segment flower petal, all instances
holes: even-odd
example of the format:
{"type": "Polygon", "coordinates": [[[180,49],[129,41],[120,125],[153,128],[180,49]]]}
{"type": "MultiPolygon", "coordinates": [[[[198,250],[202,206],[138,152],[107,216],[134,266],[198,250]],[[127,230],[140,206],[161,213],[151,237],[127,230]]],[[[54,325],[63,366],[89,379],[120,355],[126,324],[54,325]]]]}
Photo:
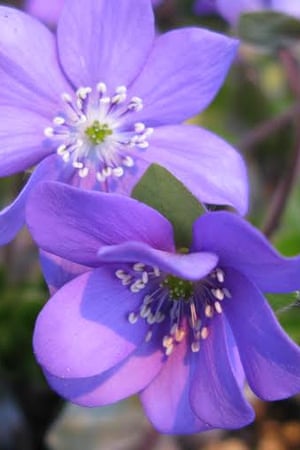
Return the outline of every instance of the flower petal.
{"type": "Polygon", "coordinates": [[[300,6],[299,2],[295,2],[295,0],[273,0],[271,2],[272,4],[271,8],[275,10],[275,11],[279,11],[292,16],[299,17],[300,17],[300,6]]]}
{"type": "Polygon", "coordinates": [[[34,112],[15,107],[0,106],[0,143],[1,141],[0,154],[1,163],[0,166],[0,176],[6,176],[28,169],[37,163],[46,156],[52,153],[52,149],[43,145],[44,138],[44,130],[49,123],[45,118],[34,112]]]}
{"type": "Polygon", "coordinates": [[[90,267],[85,266],[77,264],[68,260],[61,258],[53,254],[40,250],[40,262],[42,270],[43,276],[48,286],[49,290],[52,295],[59,289],[67,283],[78,276],[90,270],[90,267]]]}
{"type": "Polygon", "coordinates": [[[48,24],[54,25],[57,21],[63,5],[63,0],[51,0],[50,2],[46,2],[43,0],[25,0],[25,10],[29,12],[30,14],[35,16],[41,20],[48,24]]]}
{"type": "Polygon", "coordinates": [[[117,86],[123,85],[127,86],[139,73],[152,45],[154,37],[154,27],[152,6],[150,0],[118,0],[117,8],[114,0],[66,0],[58,25],[58,44],[62,65],[69,78],[76,87],[88,85],[92,87],[99,82],[105,82],[112,93],[117,86]]]}
{"type": "Polygon", "coordinates": [[[100,375],[86,378],[59,378],[45,372],[46,377],[52,388],[65,398],[79,405],[92,407],[104,405],[119,401],[144,389],[158,373],[164,363],[164,356],[160,348],[150,342],[142,344],[137,351],[133,352],[129,357],[114,367],[100,375]]]}
{"type": "Polygon", "coordinates": [[[34,350],[38,361],[48,372],[61,378],[73,378],[88,377],[99,374],[111,368],[123,360],[140,346],[146,334],[148,325],[144,320],[132,325],[128,320],[128,314],[140,306],[145,293],[132,294],[115,276],[114,270],[111,266],[108,270],[104,268],[85,273],[63,286],[46,304],[38,317],[34,333],[34,350]]]}
{"type": "Polygon", "coordinates": [[[224,331],[224,317],[218,316],[213,319],[209,328],[209,337],[201,343],[201,348],[198,354],[194,354],[194,363],[195,369],[190,393],[191,405],[197,415],[205,422],[216,428],[235,429],[246,425],[254,420],[254,413],[250,405],[246,402],[231,368],[231,362],[229,358],[228,349],[226,344],[227,338],[224,331]]]}
{"type": "Polygon", "coordinates": [[[184,184],[198,198],[205,203],[220,205],[230,205],[234,207],[242,214],[246,213],[248,206],[248,182],[245,164],[241,156],[230,145],[214,134],[200,127],[183,125],[169,126],[157,128],[149,140],[150,147],[140,156],[150,163],[157,162],[167,169],[184,184]]]}
{"type": "Polygon", "coordinates": [[[52,119],[59,107],[61,93],[70,89],[62,73],[57,60],[55,40],[50,31],[38,21],[32,17],[16,9],[0,6],[0,66],[1,92],[0,105],[13,106],[23,108],[52,119]]]}
{"type": "Polygon", "coordinates": [[[217,8],[219,13],[230,23],[234,25],[239,21],[239,17],[242,13],[265,9],[263,5],[264,2],[261,0],[240,0],[233,2],[230,0],[216,0],[217,8]]]}
{"type": "Polygon", "coordinates": [[[190,404],[190,385],[192,375],[190,361],[190,352],[187,346],[186,339],[179,344],[168,358],[164,366],[158,375],[141,394],[141,400],[147,416],[157,430],[164,433],[194,433],[202,431],[206,431],[212,428],[209,424],[205,423],[199,419],[193,411],[190,404]]]}
{"type": "Polygon", "coordinates": [[[144,242],[155,248],[170,251],[174,249],[172,225],[155,210],[135,200],[123,196],[82,190],[59,183],[43,183],[32,193],[27,209],[27,220],[30,231],[38,246],[47,251],[80,264],[91,266],[99,266],[97,251],[101,245],[117,244],[129,240],[135,240],[144,242]]]}
{"type": "Polygon", "coordinates": [[[179,123],[199,113],[209,105],[221,87],[237,50],[238,41],[208,30],[196,28],[186,28],[179,30],[172,31],[158,37],[151,53],[142,71],[130,89],[130,93],[143,99],[144,108],[137,116],[139,121],[145,122],[149,126],[156,126],[166,124],[179,123]]]}
{"type": "Polygon", "coordinates": [[[156,266],[164,272],[169,273],[190,280],[198,280],[206,276],[215,268],[218,261],[217,256],[211,253],[201,253],[177,254],[155,249],[142,242],[126,242],[122,244],[101,247],[97,254],[101,262],[140,262],[152,266],[156,266]]]}
{"type": "Polygon", "coordinates": [[[227,212],[215,212],[206,214],[197,220],[194,225],[194,238],[193,247],[194,251],[206,251],[216,253],[219,257],[219,262],[220,266],[230,266],[243,273],[264,292],[274,293],[289,292],[299,289],[300,257],[290,258],[282,257],[270,244],[264,235],[240,217],[234,214],[227,212]]]}
{"type": "Polygon", "coordinates": [[[0,245],[4,245],[11,241],[25,224],[25,209],[27,200],[29,195],[32,190],[41,180],[45,180],[54,177],[55,171],[53,168],[53,164],[55,157],[50,156],[41,163],[36,168],[20,193],[14,201],[0,212],[0,245]]]}
{"type": "Polygon", "coordinates": [[[300,350],[283,331],[270,307],[253,283],[236,270],[227,268],[226,286],[230,291],[232,297],[224,305],[224,311],[229,322],[239,349],[241,359],[249,385],[256,395],[266,400],[279,400],[300,392],[300,350]]]}

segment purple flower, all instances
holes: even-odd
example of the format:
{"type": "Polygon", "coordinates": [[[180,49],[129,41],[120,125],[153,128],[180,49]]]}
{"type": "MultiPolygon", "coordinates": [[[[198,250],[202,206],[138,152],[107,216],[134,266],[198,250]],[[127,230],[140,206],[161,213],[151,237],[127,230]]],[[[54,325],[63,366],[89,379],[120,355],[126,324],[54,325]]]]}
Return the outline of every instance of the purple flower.
{"type": "Polygon", "coordinates": [[[14,9],[0,6],[0,69],[1,83],[0,106],[1,121],[0,128],[1,151],[0,176],[7,176],[30,168],[38,164],[30,180],[15,202],[0,213],[0,244],[11,240],[24,223],[24,206],[31,188],[42,179],[57,180],[84,188],[129,194],[138,180],[153,161],[164,166],[183,182],[203,203],[232,205],[243,214],[247,208],[247,178],[244,163],[238,153],[228,144],[213,134],[199,127],[179,124],[204,109],[212,100],[222,84],[237,48],[237,41],[209,31],[195,28],[177,30],[155,37],[152,6],[149,0],[66,0],[58,25],[56,40],[47,28],[30,16],[14,9]]]}
{"type": "MultiPolygon", "coordinates": [[[[175,249],[171,224],[155,210],[130,198],[81,190],[58,183],[41,183],[32,194],[28,207],[28,220],[32,235],[41,248],[85,266],[85,270],[60,288],[44,307],[37,320],[34,335],[34,351],[51,386],[64,397],[80,405],[95,406],[111,403],[138,392],[148,418],[161,432],[178,433],[192,433],[213,428],[235,428],[243,426],[253,420],[253,412],[242,392],[244,376],[255,394],[266,400],[282,399],[300,391],[300,350],[282,330],[261,292],[291,292],[299,287],[300,258],[283,258],[272,248],[263,235],[237,215],[226,212],[206,213],[195,222],[193,229],[193,241],[190,249],[175,249]]],[[[51,282],[51,268],[47,267],[47,277],[51,282]]]]}
{"type": "Polygon", "coordinates": [[[250,12],[268,9],[283,13],[300,18],[300,2],[293,0],[234,0],[236,1],[228,0],[197,0],[195,6],[195,11],[200,14],[204,12],[207,6],[211,6],[211,12],[216,11],[232,24],[236,24],[238,21],[241,14],[246,12],[250,12]]]}

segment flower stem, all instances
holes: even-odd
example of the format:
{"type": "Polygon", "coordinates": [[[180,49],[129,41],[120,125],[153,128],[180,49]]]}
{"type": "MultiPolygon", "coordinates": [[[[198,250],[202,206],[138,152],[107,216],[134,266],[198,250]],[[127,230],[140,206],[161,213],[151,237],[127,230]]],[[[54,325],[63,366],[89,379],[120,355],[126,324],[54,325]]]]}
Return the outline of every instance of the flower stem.
{"type": "MultiPolygon", "coordinates": [[[[300,113],[295,113],[295,121],[296,137],[294,150],[286,170],[276,189],[269,207],[267,211],[264,223],[262,229],[266,236],[270,238],[279,226],[282,217],[300,168],[300,113]]],[[[279,52],[279,57],[285,69],[288,83],[291,91],[300,103],[300,72],[298,64],[292,53],[288,49],[284,49],[279,52]]]]}

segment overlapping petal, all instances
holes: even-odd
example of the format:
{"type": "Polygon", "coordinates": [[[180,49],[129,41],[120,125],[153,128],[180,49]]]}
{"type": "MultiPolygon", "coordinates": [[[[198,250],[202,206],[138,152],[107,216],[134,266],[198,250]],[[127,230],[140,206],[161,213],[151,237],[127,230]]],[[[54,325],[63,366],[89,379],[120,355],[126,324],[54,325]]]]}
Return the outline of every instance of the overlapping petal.
{"type": "Polygon", "coordinates": [[[43,276],[52,295],[59,289],[67,283],[78,276],[90,270],[90,267],[74,263],[74,262],[67,260],[50,253],[40,250],[40,262],[42,270],[43,276]]]}
{"type": "Polygon", "coordinates": [[[295,394],[300,391],[300,349],[283,331],[269,305],[258,290],[247,278],[234,269],[227,269],[226,285],[229,289],[232,297],[223,308],[232,329],[239,349],[241,359],[249,385],[254,392],[261,398],[267,400],[278,400],[295,394]]]}
{"type": "Polygon", "coordinates": [[[134,326],[128,322],[128,314],[141,304],[144,293],[133,296],[131,290],[126,290],[120,281],[115,277],[114,268],[97,269],[77,277],[58,291],[45,306],[38,317],[35,328],[33,341],[35,354],[40,364],[50,373],[61,378],[69,378],[88,377],[97,375],[111,368],[123,360],[141,345],[147,331],[147,325],[146,321],[140,321],[134,326]]]}
{"type": "MultiPolygon", "coordinates": [[[[47,28],[34,18],[16,9],[0,6],[0,67],[1,89],[0,105],[22,108],[52,119],[53,115],[59,108],[61,94],[70,89],[62,73],[57,60],[55,38],[47,28]]],[[[6,121],[4,116],[1,121],[6,121]]]]}
{"type": "Polygon", "coordinates": [[[206,251],[216,253],[219,257],[219,262],[221,266],[230,266],[243,273],[257,285],[262,291],[272,293],[288,292],[299,289],[300,257],[288,258],[282,257],[271,245],[261,232],[256,229],[247,222],[237,215],[226,212],[207,213],[194,223],[193,245],[194,251],[206,251]]]}
{"type": "Polygon", "coordinates": [[[42,249],[66,259],[70,259],[77,263],[90,266],[99,266],[97,251],[101,245],[112,245],[131,240],[144,242],[155,248],[168,251],[174,251],[173,231],[171,224],[159,213],[146,205],[135,200],[124,196],[82,190],[60,183],[50,183],[42,183],[31,195],[27,208],[27,222],[32,235],[42,249]]]}
{"type": "Polygon", "coordinates": [[[54,179],[56,175],[55,157],[50,156],[41,163],[36,168],[20,193],[14,201],[0,212],[0,245],[3,245],[9,242],[13,239],[23,226],[25,222],[25,209],[28,197],[33,188],[42,180],[50,179],[54,179]]]}
{"type": "Polygon", "coordinates": [[[218,259],[216,255],[207,252],[184,254],[172,253],[153,248],[142,242],[126,242],[119,245],[114,245],[101,247],[98,253],[99,260],[103,262],[135,262],[140,261],[148,265],[156,267],[166,273],[170,273],[176,276],[191,280],[198,280],[208,275],[216,266],[218,259]]]}
{"type": "Polygon", "coordinates": [[[113,92],[117,86],[126,86],[134,79],[141,69],[153,44],[154,32],[154,21],[152,7],[150,0],[118,0],[117,7],[115,0],[66,0],[58,24],[58,43],[60,59],[66,74],[76,87],[85,86],[93,87],[100,82],[105,82],[113,92]]]}
{"type": "Polygon", "coordinates": [[[168,358],[163,368],[158,375],[153,381],[141,394],[141,400],[146,413],[155,428],[164,433],[196,433],[202,431],[206,431],[212,428],[209,424],[201,420],[195,413],[191,407],[190,400],[190,387],[193,374],[190,362],[190,352],[186,340],[181,343],[168,358]]]}
{"type": "Polygon", "coordinates": [[[140,391],[145,388],[160,371],[165,362],[165,358],[161,350],[156,343],[144,343],[132,354],[126,359],[111,369],[102,374],[87,378],[59,378],[45,372],[46,377],[51,387],[57,392],[65,398],[77,404],[84,406],[100,406],[112,403],[123,399],[140,391]]]}
{"type": "Polygon", "coordinates": [[[166,126],[157,128],[149,141],[151,146],[139,157],[150,163],[156,162],[162,165],[183,183],[198,198],[204,203],[229,205],[234,207],[242,214],[246,213],[248,206],[248,182],[245,164],[241,156],[226,142],[214,134],[200,127],[183,125],[177,126],[166,126]]]}
{"type": "Polygon", "coordinates": [[[223,316],[217,316],[213,320],[209,329],[209,337],[201,344],[201,348],[199,353],[193,357],[194,371],[193,378],[191,386],[190,399],[192,407],[197,415],[206,423],[217,428],[238,428],[246,425],[254,419],[254,413],[252,409],[245,399],[242,393],[232,370],[226,343],[227,339],[224,331],[223,316]]]}
{"type": "Polygon", "coordinates": [[[140,74],[129,90],[131,94],[143,98],[144,108],[138,115],[139,119],[151,126],[179,123],[202,111],[206,106],[210,104],[222,85],[237,50],[238,41],[204,29],[186,28],[169,32],[158,37],[150,55],[140,74]]]}
{"type": "Polygon", "coordinates": [[[38,18],[48,24],[55,24],[57,21],[63,5],[64,0],[53,0],[49,1],[41,0],[25,0],[25,10],[38,18]]]}

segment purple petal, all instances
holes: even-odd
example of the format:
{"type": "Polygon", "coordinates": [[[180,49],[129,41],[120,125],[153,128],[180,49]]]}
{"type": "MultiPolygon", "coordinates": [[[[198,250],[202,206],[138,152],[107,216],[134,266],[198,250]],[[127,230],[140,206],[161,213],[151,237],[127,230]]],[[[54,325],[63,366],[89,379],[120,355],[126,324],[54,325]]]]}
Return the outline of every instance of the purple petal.
{"type": "Polygon", "coordinates": [[[44,130],[49,124],[48,120],[34,112],[14,107],[0,106],[0,114],[1,118],[0,125],[0,140],[1,144],[0,151],[0,157],[1,161],[0,168],[0,176],[6,176],[28,169],[37,163],[46,156],[52,153],[52,149],[42,145],[44,138],[44,130]]]}
{"type": "Polygon", "coordinates": [[[172,31],[158,37],[151,53],[143,70],[131,87],[130,94],[143,98],[144,108],[137,116],[139,120],[152,126],[182,122],[200,112],[210,104],[222,85],[237,50],[237,41],[220,34],[197,28],[188,28],[172,31]]]}
{"type": "Polygon", "coordinates": [[[63,0],[53,0],[49,1],[41,0],[25,0],[25,10],[29,12],[30,14],[35,16],[41,20],[48,24],[56,24],[63,5],[63,0]]]}
{"type": "Polygon", "coordinates": [[[195,2],[194,9],[195,13],[200,15],[211,14],[215,12],[216,10],[216,0],[198,0],[195,2]]]}
{"type": "Polygon", "coordinates": [[[280,11],[286,14],[300,18],[300,5],[299,1],[291,0],[272,0],[271,2],[272,6],[270,7],[276,11],[280,11]]]}
{"type": "Polygon", "coordinates": [[[238,22],[239,18],[242,13],[260,10],[265,9],[264,0],[240,0],[236,1],[228,0],[216,0],[217,8],[219,13],[230,23],[234,25],[238,22]]]}
{"type": "Polygon", "coordinates": [[[174,251],[173,233],[171,224],[155,210],[135,200],[123,196],[82,190],[59,183],[42,183],[31,195],[27,210],[27,220],[30,231],[37,243],[42,249],[66,259],[70,259],[77,263],[90,266],[99,266],[97,251],[101,245],[118,244],[128,240],[135,240],[147,243],[152,247],[168,251],[174,251]]]}
{"type": "Polygon", "coordinates": [[[192,407],[197,415],[205,422],[216,428],[227,428],[232,429],[244,426],[251,422],[254,418],[254,414],[252,409],[245,399],[236,380],[231,367],[231,363],[226,345],[227,338],[224,331],[223,318],[219,316],[214,318],[209,329],[209,335],[207,339],[202,342],[200,352],[194,356],[194,363],[195,369],[191,389],[190,397],[192,407]]]}
{"type": "MultiPolygon", "coordinates": [[[[57,60],[55,40],[50,31],[34,18],[15,9],[0,6],[0,66],[1,92],[0,105],[13,106],[26,109],[51,119],[58,109],[60,100],[60,95],[70,89],[63,76],[57,60]]],[[[24,111],[24,121],[27,115],[24,111]]]]}
{"type": "Polygon", "coordinates": [[[245,274],[255,284],[264,292],[274,293],[285,292],[289,292],[299,289],[300,257],[284,258],[273,248],[265,237],[256,229],[240,217],[234,214],[226,212],[215,212],[206,214],[196,221],[194,225],[194,238],[193,247],[194,251],[206,251],[216,253],[219,257],[219,262],[220,266],[230,266],[245,274]]]}
{"type": "Polygon", "coordinates": [[[153,379],[161,369],[164,362],[164,357],[159,346],[150,342],[151,343],[143,343],[138,350],[133,353],[125,360],[103,374],[85,378],[59,378],[45,372],[48,381],[52,388],[65,398],[77,404],[91,407],[96,406],[100,406],[119,401],[144,389],[153,379]]]}
{"type": "Polygon", "coordinates": [[[164,433],[194,433],[211,429],[210,425],[200,420],[193,411],[190,404],[190,385],[192,378],[192,373],[190,361],[190,352],[187,346],[186,339],[178,345],[174,351],[168,358],[163,368],[158,375],[148,387],[141,393],[141,399],[147,416],[157,430],[164,433]]]}
{"type": "Polygon", "coordinates": [[[102,262],[135,262],[139,261],[150,266],[156,266],[164,272],[169,273],[182,278],[190,280],[198,280],[209,274],[216,266],[218,259],[215,254],[207,253],[203,253],[177,254],[155,249],[142,242],[127,242],[119,245],[107,246],[101,248],[98,253],[99,260],[102,262]]]}
{"type": "Polygon", "coordinates": [[[244,162],[240,155],[230,145],[214,134],[200,127],[183,125],[169,126],[157,128],[149,141],[151,146],[140,156],[150,163],[157,162],[167,169],[184,184],[198,198],[205,203],[221,205],[230,205],[234,207],[242,214],[246,213],[248,206],[248,181],[244,162]]]}
{"type": "Polygon", "coordinates": [[[147,332],[147,324],[144,320],[132,325],[128,320],[128,315],[140,306],[145,293],[138,293],[134,294],[129,290],[116,278],[113,268],[108,269],[102,268],[79,276],[62,287],[46,304],[38,317],[34,333],[34,350],[38,361],[48,372],[61,378],[73,378],[88,377],[99,374],[111,368],[123,360],[140,346],[147,332]]]}
{"type": "Polygon", "coordinates": [[[54,177],[55,170],[53,167],[55,156],[46,158],[43,162],[39,164],[18,196],[12,203],[0,212],[0,245],[5,245],[13,239],[23,226],[25,222],[25,208],[28,197],[33,188],[42,180],[48,179],[54,177]]]}
{"type": "Polygon", "coordinates": [[[127,85],[134,79],[141,69],[151,48],[154,37],[154,27],[152,6],[150,0],[118,0],[117,8],[115,0],[66,0],[58,25],[58,39],[60,58],[65,71],[76,87],[88,85],[92,87],[99,82],[105,82],[113,92],[117,86],[127,85]]]}
{"type": "Polygon", "coordinates": [[[48,286],[49,290],[52,295],[59,289],[63,286],[70,281],[83,273],[87,272],[90,268],[86,266],[80,265],[44,251],[40,251],[40,261],[42,269],[43,276],[48,286]]]}
{"type": "Polygon", "coordinates": [[[249,385],[256,395],[266,400],[279,400],[300,392],[300,350],[283,331],[270,307],[254,284],[237,271],[228,267],[226,284],[232,296],[224,305],[224,311],[228,319],[238,346],[241,359],[249,385]]]}

